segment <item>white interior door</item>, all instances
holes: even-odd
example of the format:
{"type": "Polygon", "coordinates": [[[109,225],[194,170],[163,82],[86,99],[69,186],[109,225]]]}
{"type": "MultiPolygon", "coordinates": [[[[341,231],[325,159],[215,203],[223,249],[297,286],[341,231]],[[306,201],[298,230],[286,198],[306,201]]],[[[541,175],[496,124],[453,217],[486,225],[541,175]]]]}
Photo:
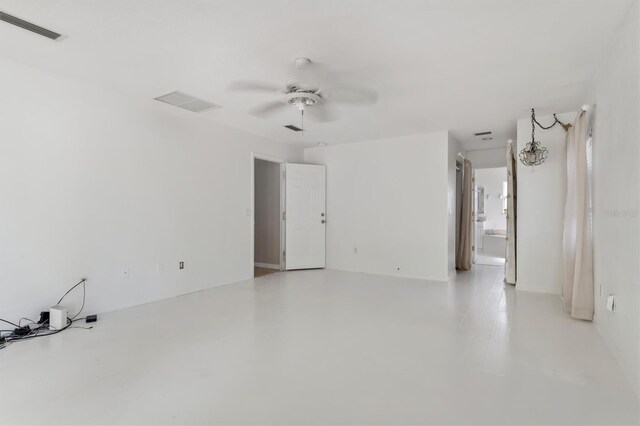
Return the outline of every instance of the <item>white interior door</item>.
{"type": "Polygon", "coordinates": [[[325,166],[321,165],[299,164],[288,163],[286,167],[285,186],[286,184],[285,217],[285,264],[287,270],[318,268],[325,268],[325,238],[326,216],[325,211],[326,193],[325,166]]]}

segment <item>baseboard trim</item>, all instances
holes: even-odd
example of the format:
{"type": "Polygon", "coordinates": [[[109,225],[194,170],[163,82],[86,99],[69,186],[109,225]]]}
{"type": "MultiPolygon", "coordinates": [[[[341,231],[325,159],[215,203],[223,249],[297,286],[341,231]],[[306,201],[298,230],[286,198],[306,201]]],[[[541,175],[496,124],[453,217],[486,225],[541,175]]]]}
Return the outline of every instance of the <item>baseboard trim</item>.
{"type": "Polygon", "coordinates": [[[256,267],[260,267],[264,268],[280,270],[280,265],[276,264],[272,264],[255,262],[254,265],[256,267]]]}

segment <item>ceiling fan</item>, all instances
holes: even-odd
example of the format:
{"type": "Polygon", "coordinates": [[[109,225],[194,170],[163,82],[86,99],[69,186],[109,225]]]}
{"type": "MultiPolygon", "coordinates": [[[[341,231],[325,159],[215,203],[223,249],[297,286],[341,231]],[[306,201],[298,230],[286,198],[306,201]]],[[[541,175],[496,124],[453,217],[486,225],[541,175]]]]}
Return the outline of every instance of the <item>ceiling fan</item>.
{"type": "Polygon", "coordinates": [[[229,83],[228,91],[263,93],[273,94],[275,100],[258,106],[250,110],[250,114],[261,117],[267,117],[277,113],[287,108],[293,107],[300,111],[304,121],[305,111],[311,119],[318,122],[326,122],[335,120],[338,116],[332,104],[371,105],[377,103],[378,95],[376,91],[361,86],[349,85],[331,84],[331,77],[321,65],[312,61],[308,58],[300,57],[295,59],[294,63],[296,74],[295,80],[283,86],[281,85],[255,81],[240,80],[229,83]]]}

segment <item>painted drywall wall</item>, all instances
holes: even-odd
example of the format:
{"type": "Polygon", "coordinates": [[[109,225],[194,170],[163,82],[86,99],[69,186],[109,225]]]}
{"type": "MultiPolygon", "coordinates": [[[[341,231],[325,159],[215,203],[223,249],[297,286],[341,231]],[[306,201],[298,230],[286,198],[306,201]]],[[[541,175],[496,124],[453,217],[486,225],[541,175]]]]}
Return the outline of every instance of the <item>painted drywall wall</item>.
{"type": "Polygon", "coordinates": [[[485,168],[506,167],[506,140],[504,148],[476,150],[470,150],[466,152],[465,156],[472,164],[475,169],[481,168],[485,168]]]}
{"type": "Polygon", "coordinates": [[[455,275],[456,270],[455,266],[456,248],[456,186],[456,165],[458,153],[461,153],[461,145],[454,137],[449,134],[448,141],[447,166],[447,184],[448,191],[447,196],[448,234],[447,238],[448,250],[448,272],[449,276],[455,275]]]}
{"type": "MultiPolygon", "coordinates": [[[[253,255],[251,228],[251,152],[300,161],[301,150],[213,123],[196,114],[150,100],[131,98],[122,93],[60,77],[4,60],[0,65],[0,79],[3,83],[0,105],[0,266],[0,314],[9,320],[34,315],[54,304],[65,291],[82,277],[88,277],[86,312],[104,312],[148,302],[252,277],[253,255]],[[178,270],[178,261],[185,261],[185,270],[178,270]]],[[[81,294],[77,293],[64,301],[72,313],[80,306],[81,294]]]]}
{"type": "Polygon", "coordinates": [[[640,150],[640,9],[636,1],[628,15],[618,28],[618,32],[609,50],[609,54],[594,82],[589,94],[589,102],[596,105],[593,112],[593,209],[595,297],[595,324],[636,391],[640,396],[640,257],[640,172],[638,166],[640,150]],[[606,311],[605,299],[610,293],[616,296],[616,312],[606,311]]]}
{"type": "Polygon", "coordinates": [[[325,164],[327,168],[327,268],[411,277],[443,281],[448,280],[448,199],[448,132],[442,131],[431,133],[372,141],[305,149],[305,160],[310,163],[325,164]]]}
{"type": "Polygon", "coordinates": [[[255,204],[254,209],[255,226],[254,258],[256,264],[279,266],[280,262],[280,164],[272,162],[256,159],[254,177],[255,204]]]}
{"type": "MultiPolygon", "coordinates": [[[[536,138],[548,151],[548,158],[543,164],[532,169],[518,162],[517,175],[518,212],[517,237],[517,282],[516,289],[556,294],[561,294],[563,277],[562,242],[563,238],[565,189],[566,147],[565,141],[566,133],[561,126],[557,125],[551,129],[547,130],[536,129],[536,138]]],[[[517,147],[518,153],[531,138],[531,121],[529,117],[517,121],[517,147]]],[[[558,114],[558,118],[564,122],[573,122],[577,113],[558,114]]],[[[553,117],[540,115],[536,117],[541,124],[548,125],[553,122],[553,117]]]]}
{"type": "Polygon", "coordinates": [[[475,183],[478,188],[484,188],[484,215],[486,219],[484,223],[484,229],[493,229],[506,230],[506,215],[503,210],[503,199],[501,198],[503,191],[503,184],[507,179],[507,172],[506,167],[497,168],[479,169],[475,171],[475,183]]]}

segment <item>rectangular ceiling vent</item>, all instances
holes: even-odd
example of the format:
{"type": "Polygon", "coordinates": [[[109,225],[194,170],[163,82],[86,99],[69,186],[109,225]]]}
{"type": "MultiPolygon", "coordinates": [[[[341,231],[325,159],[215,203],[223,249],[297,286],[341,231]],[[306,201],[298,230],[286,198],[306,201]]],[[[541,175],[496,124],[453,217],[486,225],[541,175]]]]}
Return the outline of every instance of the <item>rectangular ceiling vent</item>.
{"type": "Polygon", "coordinates": [[[198,113],[220,108],[220,106],[211,102],[177,91],[176,91],[154,98],[161,102],[194,112],[198,113]]]}
{"type": "Polygon", "coordinates": [[[0,20],[37,34],[55,41],[60,41],[67,37],[61,34],[39,26],[9,14],[0,11],[0,20]]]}
{"type": "Polygon", "coordinates": [[[298,131],[302,131],[302,129],[297,127],[298,126],[290,125],[287,125],[283,126],[293,131],[300,132],[298,131]]]}
{"type": "Polygon", "coordinates": [[[486,132],[482,132],[474,133],[474,136],[485,136],[492,135],[492,131],[484,131],[486,132]]]}

